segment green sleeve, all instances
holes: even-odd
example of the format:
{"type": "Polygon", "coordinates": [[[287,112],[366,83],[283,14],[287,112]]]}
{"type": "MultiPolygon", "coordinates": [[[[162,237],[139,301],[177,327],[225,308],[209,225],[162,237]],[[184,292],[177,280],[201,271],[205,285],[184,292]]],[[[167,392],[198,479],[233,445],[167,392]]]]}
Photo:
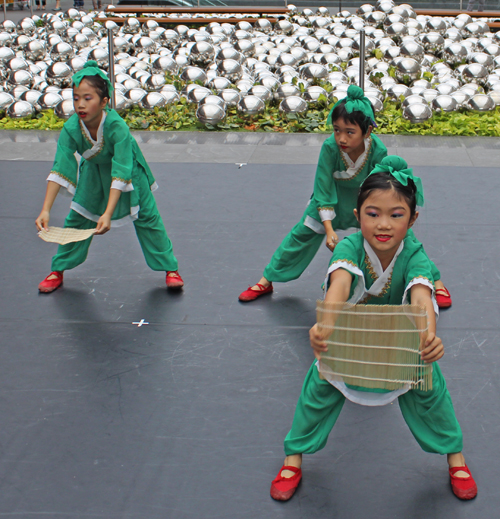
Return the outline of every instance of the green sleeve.
{"type": "Polygon", "coordinates": [[[57,149],[55,159],[51,171],[47,180],[55,182],[59,184],[67,190],[69,194],[74,195],[76,188],[78,176],[78,163],[75,156],[77,149],[77,145],[75,141],[71,136],[66,126],[63,126],[57,144],[57,149]]]}
{"type": "Polygon", "coordinates": [[[134,165],[134,149],[130,132],[125,122],[121,118],[113,119],[110,126],[109,137],[110,135],[110,144],[113,149],[112,155],[111,176],[112,183],[111,187],[123,191],[133,191],[132,176],[134,165]]]}
{"type": "Polygon", "coordinates": [[[318,211],[321,209],[333,210],[338,201],[337,191],[333,174],[338,158],[338,149],[332,136],[324,142],[320,154],[316,171],[314,186],[314,193],[312,202],[318,211]]]}
{"type": "Polygon", "coordinates": [[[423,284],[433,289],[435,281],[433,277],[431,263],[424,250],[420,247],[411,257],[408,262],[405,273],[405,289],[407,290],[415,284],[423,284]]]}

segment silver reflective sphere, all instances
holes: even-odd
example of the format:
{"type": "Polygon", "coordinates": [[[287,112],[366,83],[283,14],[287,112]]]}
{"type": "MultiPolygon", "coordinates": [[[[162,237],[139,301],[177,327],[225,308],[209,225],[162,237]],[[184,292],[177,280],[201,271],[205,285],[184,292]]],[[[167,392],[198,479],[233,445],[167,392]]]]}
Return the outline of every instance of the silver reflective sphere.
{"type": "Polygon", "coordinates": [[[98,63],[99,67],[107,69],[108,68],[109,60],[107,49],[100,47],[96,47],[89,53],[88,58],[90,60],[94,60],[98,63]]]}
{"type": "Polygon", "coordinates": [[[400,84],[396,84],[388,88],[387,93],[390,98],[394,100],[399,101],[402,95],[405,99],[409,94],[410,96],[410,89],[405,85],[400,84]]]}
{"type": "Polygon", "coordinates": [[[225,77],[234,83],[240,79],[243,72],[240,63],[232,59],[224,59],[218,63],[217,68],[218,75],[225,77]]]}
{"type": "Polygon", "coordinates": [[[65,63],[59,62],[55,62],[48,67],[46,71],[46,80],[50,85],[54,85],[62,88],[65,87],[69,87],[71,83],[71,77],[73,72],[69,66],[65,63]]]}
{"type": "Polygon", "coordinates": [[[474,64],[469,64],[463,68],[461,76],[463,81],[468,83],[471,82],[481,82],[486,81],[488,74],[487,69],[481,64],[476,63],[474,64]]]}
{"type": "Polygon", "coordinates": [[[266,102],[272,99],[273,96],[271,90],[266,87],[262,85],[254,85],[248,92],[249,95],[258,97],[262,99],[262,100],[266,102]]]}
{"type": "Polygon", "coordinates": [[[152,110],[157,107],[159,108],[165,106],[166,102],[166,99],[162,93],[158,92],[151,92],[142,97],[139,103],[140,107],[148,110],[152,110]]]}
{"type": "Polygon", "coordinates": [[[399,60],[396,66],[396,76],[398,80],[403,81],[407,78],[414,80],[419,78],[421,71],[421,67],[419,63],[415,60],[411,58],[404,58],[399,60]]]}
{"type": "Polygon", "coordinates": [[[170,57],[166,56],[162,56],[155,59],[153,63],[153,69],[160,70],[164,72],[169,72],[175,75],[178,71],[178,66],[176,62],[170,57]]]}
{"type": "Polygon", "coordinates": [[[55,106],[54,111],[56,116],[62,119],[69,119],[75,112],[74,108],[73,101],[69,99],[64,99],[55,106]]]}
{"type": "Polygon", "coordinates": [[[189,66],[183,70],[180,77],[185,81],[191,81],[189,82],[200,81],[205,83],[207,77],[205,72],[201,68],[189,66]]]}
{"type": "Polygon", "coordinates": [[[212,63],[215,55],[215,51],[213,45],[205,41],[200,41],[195,44],[191,49],[189,57],[190,62],[194,65],[201,67],[205,67],[212,63]]]}
{"type": "Polygon", "coordinates": [[[193,87],[189,92],[187,96],[187,98],[190,102],[195,103],[199,103],[201,100],[209,95],[211,95],[211,91],[207,88],[196,85],[194,89],[193,87]]]}
{"type": "Polygon", "coordinates": [[[427,104],[419,103],[417,104],[409,105],[403,109],[403,117],[407,119],[414,124],[422,123],[428,121],[432,116],[432,110],[427,104]]]}
{"type": "Polygon", "coordinates": [[[416,94],[412,94],[405,98],[402,104],[402,108],[416,104],[423,104],[427,105],[427,103],[424,97],[420,95],[416,94]]]}
{"type": "Polygon", "coordinates": [[[306,79],[322,79],[328,77],[328,70],[325,66],[318,64],[314,64],[310,63],[301,67],[300,70],[301,75],[306,79]]]}
{"type": "Polygon", "coordinates": [[[432,102],[433,109],[437,112],[441,111],[445,112],[449,112],[456,111],[458,107],[458,103],[454,98],[449,95],[438,95],[432,102]]]}
{"type": "Polygon", "coordinates": [[[219,92],[230,87],[232,83],[226,78],[217,76],[213,78],[208,82],[208,87],[213,89],[219,92]]]}
{"type": "Polygon", "coordinates": [[[136,105],[139,104],[142,99],[147,93],[146,91],[140,88],[134,88],[132,89],[127,91],[125,95],[126,98],[130,101],[132,105],[136,105]]]}
{"type": "Polygon", "coordinates": [[[43,93],[37,90],[29,90],[24,92],[19,96],[19,100],[26,101],[30,103],[31,105],[36,106],[38,102],[38,100],[42,94],[43,93]]]}
{"type": "Polygon", "coordinates": [[[14,96],[11,95],[6,92],[0,91],[0,111],[4,111],[8,106],[14,102],[14,96]]]}
{"type": "Polygon", "coordinates": [[[227,105],[236,106],[239,102],[241,98],[241,95],[237,90],[233,89],[225,89],[221,91],[220,91],[218,95],[223,99],[226,104],[227,105]]]}
{"type": "Polygon", "coordinates": [[[13,86],[25,86],[29,88],[33,85],[33,75],[29,71],[25,70],[19,70],[10,72],[8,79],[8,83],[13,86]]]}
{"type": "Polygon", "coordinates": [[[50,53],[50,59],[56,62],[65,62],[72,58],[74,54],[73,47],[69,43],[61,42],[56,44],[51,48],[50,53]]]}
{"type": "Polygon", "coordinates": [[[16,101],[8,106],[6,111],[6,115],[11,118],[17,119],[29,117],[30,118],[32,117],[35,111],[33,105],[26,101],[16,101]]]}
{"type": "Polygon", "coordinates": [[[430,32],[425,34],[421,37],[421,41],[423,45],[426,52],[436,53],[441,51],[444,47],[445,41],[442,35],[436,32],[430,32]]]}
{"type": "Polygon", "coordinates": [[[488,95],[482,94],[476,94],[469,99],[468,103],[468,107],[473,110],[478,111],[489,111],[494,110],[496,105],[492,98],[488,95]]]}
{"type": "Polygon", "coordinates": [[[215,126],[224,120],[226,114],[224,109],[222,106],[215,104],[208,103],[199,106],[197,110],[196,115],[197,119],[203,124],[207,124],[215,126]]]}
{"type": "Polygon", "coordinates": [[[53,109],[59,102],[63,101],[63,97],[54,92],[48,92],[41,95],[38,100],[38,104],[42,110],[53,109]]]}
{"type": "Polygon", "coordinates": [[[293,114],[302,113],[308,110],[308,105],[305,100],[298,96],[288,96],[280,103],[279,110],[289,114],[293,114]]]}
{"type": "Polygon", "coordinates": [[[248,115],[255,115],[261,113],[265,110],[265,102],[259,97],[253,95],[249,95],[242,98],[239,102],[237,106],[239,111],[248,115]]]}

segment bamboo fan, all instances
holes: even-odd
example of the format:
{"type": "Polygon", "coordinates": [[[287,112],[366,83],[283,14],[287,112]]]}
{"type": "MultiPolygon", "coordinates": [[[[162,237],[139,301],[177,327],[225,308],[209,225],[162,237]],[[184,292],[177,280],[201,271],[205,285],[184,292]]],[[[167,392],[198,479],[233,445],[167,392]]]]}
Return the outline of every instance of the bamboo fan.
{"type": "Polygon", "coordinates": [[[372,389],[397,390],[408,385],[426,391],[432,389],[432,374],[431,365],[423,363],[419,353],[421,344],[427,336],[427,314],[423,308],[413,305],[370,305],[341,303],[335,304],[318,301],[317,308],[317,320],[320,330],[324,330],[328,334],[326,340],[329,351],[322,353],[319,368],[320,376],[335,379],[356,386],[372,389]]]}
{"type": "Polygon", "coordinates": [[[96,231],[96,229],[79,229],[71,228],[49,227],[48,231],[44,229],[38,232],[39,237],[43,240],[47,242],[57,243],[63,245],[74,242],[82,241],[87,239],[93,235],[96,231]]]}

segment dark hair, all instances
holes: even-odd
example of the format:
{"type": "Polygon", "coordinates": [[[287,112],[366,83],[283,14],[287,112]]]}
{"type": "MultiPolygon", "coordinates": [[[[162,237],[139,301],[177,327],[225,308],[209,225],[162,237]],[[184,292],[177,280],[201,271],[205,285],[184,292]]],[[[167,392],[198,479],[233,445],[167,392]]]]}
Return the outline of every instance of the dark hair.
{"type": "Polygon", "coordinates": [[[406,186],[401,183],[393,176],[388,172],[379,172],[368,176],[360,187],[357,202],[357,211],[359,216],[360,214],[362,205],[374,190],[387,190],[392,189],[396,192],[397,196],[405,200],[410,209],[410,219],[413,218],[416,213],[416,186],[412,179],[408,179],[408,185],[406,186]]]}
{"type": "Polygon", "coordinates": [[[374,126],[372,119],[360,111],[354,110],[350,113],[346,110],[345,106],[345,102],[341,102],[336,106],[332,112],[332,118],[331,116],[332,126],[338,119],[342,119],[348,123],[355,124],[359,126],[361,130],[363,135],[367,133],[370,125],[374,126]]]}
{"type": "Polygon", "coordinates": [[[90,75],[82,78],[82,82],[84,80],[88,82],[96,91],[101,101],[105,98],[109,99],[110,95],[109,94],[108,85],[104,79],[97,75],[90,75]]]}

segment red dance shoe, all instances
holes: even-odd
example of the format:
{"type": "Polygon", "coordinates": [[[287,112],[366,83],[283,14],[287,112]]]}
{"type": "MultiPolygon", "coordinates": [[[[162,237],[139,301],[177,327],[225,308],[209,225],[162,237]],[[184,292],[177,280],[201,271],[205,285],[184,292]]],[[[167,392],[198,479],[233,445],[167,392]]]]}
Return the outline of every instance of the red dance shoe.
{"type": "Polygon", "coordinates": [[[260,290],[255,290],[250,287],[239,295],[239,300],[243,302],[247,302],[252,301],[263,295],[273,293],[273,287],[272,283],[267,287],[265,287],[261,284],[257,283],[256,286],[260,287],[260,290]]]}
{"type": "Polygon", "coordinates": [[[447,308],[451,307],[452,303],[451,296],[449,292],[446,288],[440,288],[435,290],[436,297],[436,301],[439,308],[447,308]]]}
{"type": "Polygon", "coordinates": [[[183,279],[181,277],[178,272],[179,271],[167,271],[166,276],[166,282],[167,288],[174,289],[181,289],[184,285],[183,279]]]}
{"type": "Polygon", "coordinates": [[[470,471],[466,465],[463,467],[454,467],[449,469],[450,479],[452,490],[456,497],[463,500],[469,500],[475,498],[477,494],[477,487],[476,483],[473,478],[470,471]],[[458,477],[454,474],[459,471],[463,471],[470,475],[468,478],[464,477],[458,477]]]}
{"type": "Polygon", "coordinates": [[[283,465],[278,474],[271,484],[270,494],[273,499],[283,501],[289,500],[295,492],[302,478],[302,473],[301,469],[296,467],[283,465]],[[283,470],[288,470],[295,473],[292,477],[288,478],[282,477],[281,474],[283,470]]]}
{"type": "Polygon", "coordinates": [[[50,293],[54,291],[58,288],[63,285],[63,272],[53,271],[39,284],[38,289],[39,287],[39,292],[44,293],[50,293]],[[52,276],[56,276],[55,278],[48,280],[52,276]]]}

